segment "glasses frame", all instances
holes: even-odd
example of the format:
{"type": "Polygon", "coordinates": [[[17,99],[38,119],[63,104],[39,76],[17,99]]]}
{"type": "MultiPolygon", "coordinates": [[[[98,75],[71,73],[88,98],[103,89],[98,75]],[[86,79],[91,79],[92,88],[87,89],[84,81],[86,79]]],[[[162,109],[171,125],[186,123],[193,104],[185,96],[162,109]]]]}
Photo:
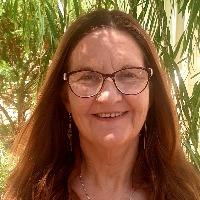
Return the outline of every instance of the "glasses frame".
{"type": "Polygon", "coordinates": [[[96,96],[102,89],[106,79],[109,78],[111,78],[112,79],[115,86],[120,93],[126,95],[137,95],[144,91],[148,84],[150,80],[150,79],[153,75],[153,70],[152,68],[138,67],[130,67],[128,68],[124,68],[116,71],[110,74],[105,74],[98,71],[90,70],[79,70],[68,72],[63,74],[63,80],[67,82],[69,86],[71,91],[77,96],[81,98],[88,98],[96,96]],[[92,95],[88,96],[80,96],[75,93],[71,87],[70,82],[69,84],[69,79],[70,75],[74,74],[75,73],[80,72],[82,71],[88,71],[95,72],[101,75],[103,79],[101,86],[99,90],[99,91],[92,95]],[[123,92],[118,88],[116,83],[115,80],[115,74],[121,71],[125,70],[128,69],[138,69],[145,70],[148,74],[148,79],[144,88],[140,91],[136,93],[132,94],[127,94],[123,92]]]}

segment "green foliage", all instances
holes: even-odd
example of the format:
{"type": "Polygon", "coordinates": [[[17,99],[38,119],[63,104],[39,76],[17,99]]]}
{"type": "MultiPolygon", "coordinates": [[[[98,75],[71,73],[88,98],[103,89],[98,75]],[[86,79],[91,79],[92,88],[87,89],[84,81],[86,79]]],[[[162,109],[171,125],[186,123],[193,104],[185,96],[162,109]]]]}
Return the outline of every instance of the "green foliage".
{"type": "MultiPolygon", "coordinates": [[[[170,59],[174,57],[174,52],[171,47],[169,52],[167,52],[165,47],[162,46],[162,50],[163,54],[162,57],[166,67],[166,69],[172,81],[174,92],[176,99],[176,103],[181,129],[183,145],[186,153],[188,157],[197,169],[200,170],[200,161],[199,144],[200,118],[199,114],[200,110],[200,81],[197,81],[194,85],[193,89],[192,94],[190,97],[186,88],[186,84],[181,75],[181,73],[177,63],[172,59],[170,59]],[[176,80],[176,76],[177,78],[179,80],[176,80]]],[[[172,45],[168,44],[170,48],[170,46],[172,45]]],[[[198,76],[198,74],[195,75],[198,76]]]]}
{"type": "Polygon", "coordinates": [[[9,175],[15,164],[15,162],[12,156],[10,155],[9,154],[6,149],[3,143],[1,141],[0,143],[0,196],[3,192],[3,190],[5,186],[5,181],[6,179],[9,175]]]}

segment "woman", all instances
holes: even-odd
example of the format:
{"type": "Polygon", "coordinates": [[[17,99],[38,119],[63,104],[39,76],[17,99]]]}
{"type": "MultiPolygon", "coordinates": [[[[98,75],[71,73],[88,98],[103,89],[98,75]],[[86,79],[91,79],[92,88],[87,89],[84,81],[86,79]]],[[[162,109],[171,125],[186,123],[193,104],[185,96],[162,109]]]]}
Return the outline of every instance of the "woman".
{"type": "Polygon", "coordinates": [[[23,155],[14,173],[10,179],[9,188],[5,199],[20,199],[24,200],[33,199],[70,199],[74,200],[79,199],[108,200],[106,199],[125,200],[200,200],[200,185],[199,176],[186,160],[180,145],[179,132],[177,125],[177,117],[167,84],[167,80],[161,69],[158,56],[155,49],[148,36],[138,23],[129,16],[119,11],[98,10],[81,17],[70,26],[62,39],[51,64],[38,104],[23,133],[30,136],[23,155]]]}

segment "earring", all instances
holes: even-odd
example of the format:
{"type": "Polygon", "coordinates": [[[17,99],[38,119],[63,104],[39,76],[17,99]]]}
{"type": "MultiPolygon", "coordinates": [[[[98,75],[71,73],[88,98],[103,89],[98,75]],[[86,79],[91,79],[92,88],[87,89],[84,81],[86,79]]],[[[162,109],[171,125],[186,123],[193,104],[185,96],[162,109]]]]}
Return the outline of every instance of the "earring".
{"type": "Polygon", "coordinates": [[[68,116],[70,117],[68,117],[69,121],[68,131],[67,135],[69,140],[70,150],[72,153],[72,128],[71,124],[72,122],[72,117],[70,112],[68,116]]]}
{"type": "Polygon", "coordinates": [[[144,125],[144,129],[143,140],[143,148],[145,151],[146,147],[146,140],[147,130],[147,126],[145,121],[144,125]]]}

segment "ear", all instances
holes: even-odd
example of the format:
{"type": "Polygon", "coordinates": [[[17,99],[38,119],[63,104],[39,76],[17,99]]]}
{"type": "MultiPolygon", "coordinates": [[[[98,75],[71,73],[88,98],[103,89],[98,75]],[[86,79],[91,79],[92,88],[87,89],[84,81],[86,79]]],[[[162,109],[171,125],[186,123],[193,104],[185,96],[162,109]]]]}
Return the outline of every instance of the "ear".
{"type": "Polygon", "coordinates": [[[62,102],[64,105],[66,109],[70,114],[71,112],[71,108],[68,96],[68,91],[66,87],[63,87],[61,91],[60,95],[62,102]]]}

